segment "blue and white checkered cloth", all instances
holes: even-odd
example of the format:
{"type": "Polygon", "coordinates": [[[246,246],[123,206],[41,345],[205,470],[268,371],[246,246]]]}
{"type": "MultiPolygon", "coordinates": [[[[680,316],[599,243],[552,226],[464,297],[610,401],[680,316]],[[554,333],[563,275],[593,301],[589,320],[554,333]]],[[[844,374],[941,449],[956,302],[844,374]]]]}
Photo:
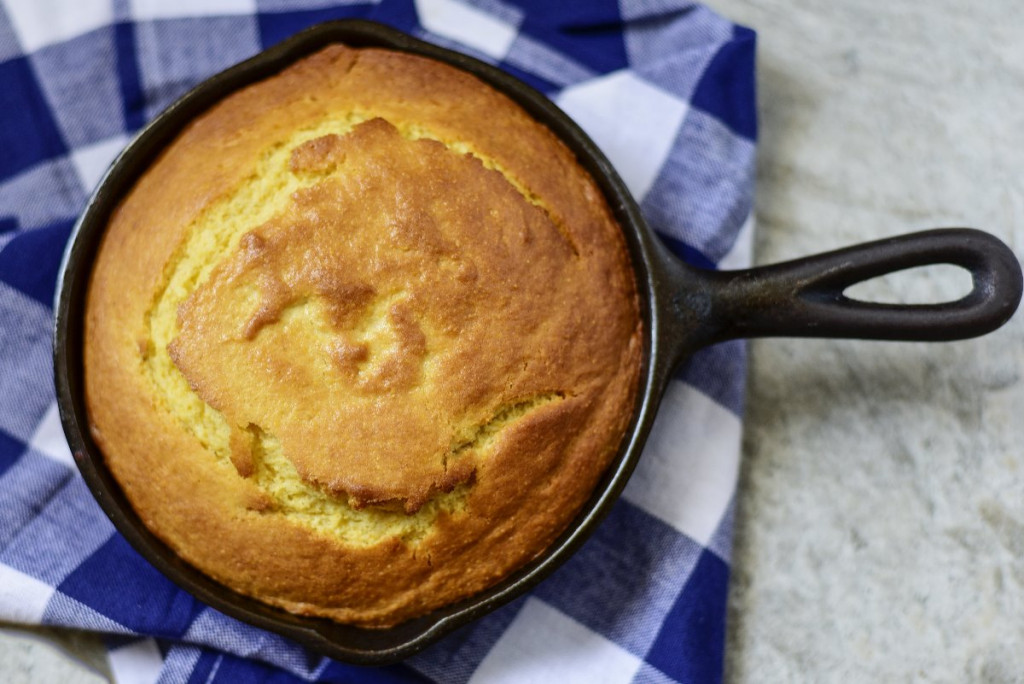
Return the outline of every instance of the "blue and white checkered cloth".
{"type": "Polygon", "coordinates": [[[496,64],[548,94],[586,129],[620,171],[650,223],[681,257],[702,267],[743,267],[749,262],[756,123],[754,100],[754,34],[695,4],[678,0],[590,0],[578,3],[528,0],[0,0],[0,621],[73,627],[108,634],[111,669],[118,682],[644,682],[715,682],[721,680],[732,510],[740,446],[745,347],[738,341],[700,352],[672,382],[639,467],[607,521],[567,564],[530,594],[454,634],[403,664],[388,668],[357,668],[336,663],[209,609],[167,580],[132,550],[95,504],[73,464],[59,422],[51,379],[52,301],[58,265],[73,222],[109,162],[139,127],[199,81],[316,21],[350,17],[373,19],[496,64]]]}

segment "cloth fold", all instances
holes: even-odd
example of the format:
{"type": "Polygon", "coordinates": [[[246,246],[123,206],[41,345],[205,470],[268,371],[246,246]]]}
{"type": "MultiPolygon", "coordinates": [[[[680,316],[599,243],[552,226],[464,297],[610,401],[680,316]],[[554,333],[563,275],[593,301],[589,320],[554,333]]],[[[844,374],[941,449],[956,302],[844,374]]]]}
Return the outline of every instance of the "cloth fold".
{"type": "Polygon", "coordinates": [[[749,264],[756,123],[754,95],[754,35],[697,4],[673,0],[600,0],[584,3],[471,0],[210,0],[167,4],[151,0],[0,0],[0,621],[92,630],[106,635],[111,668],[117,682],[502,682],[712,682],[721,680],[733,502],[739,456],[745,359],[743,342],[728,343],[700,351],[671,382],[639,466],[607,520],[571,560],[530,594],[467,626],[399,666],[363,669],[335,662],[209,608],[167,580],[128,545],[96,505],[75,467],[60,426],[52,383],[52,302],[60,259],[74,221],[107,166],[138,128],[199,81],[316,22],[349,17],[375,20],[496,64],[544,92],[580,124],[607,154],[637,199],[649,223],[681,258],[702,268],[737,267],[749,264]]]}

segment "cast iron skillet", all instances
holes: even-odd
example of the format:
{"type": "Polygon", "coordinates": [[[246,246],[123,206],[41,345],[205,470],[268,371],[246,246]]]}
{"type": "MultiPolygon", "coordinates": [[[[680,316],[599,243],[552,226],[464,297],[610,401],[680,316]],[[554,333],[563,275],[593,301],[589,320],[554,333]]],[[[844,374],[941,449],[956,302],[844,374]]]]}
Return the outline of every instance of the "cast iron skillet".
{"type": "Polygon", "coordinates": [[[994,237],[971,229],[934,230],[876,242],[772,266],[733,272],[700,271],[676,260],[653,235],[621,179],[591,140],[544,96],[498,69],[466,56],[428,44],[381,25],[362,21],[342,21],[318,25],[202,83],[148,125],[119,157],[98,188],[76,226],[64,262],[57,299],[54,347],[55,377],[60,413],[74,458],[97,501],[128,541],[163,573],[203,601],[229,615],[289,637],[334,658],[358,664],[385,664],[412,655],[451,631],[525,593],[566,560],[585,541],[616,501],[639,457],[661,397],[673,370],[697,349],[727,339],[756,336],[800,336],[932,341],[968,338],[994,330],[1011,317],[1022,295],[1021,268],[1011,251],[994,237]],[[386,630],[365,630],[320,619],[296,616],[231,591],[186,564],[145,528],[111,475],[89,433],[83,386],[82,345],[85,294],[95,253],[112,210],[158,153],[190,120],[232,91],[263,79],[324,46],[339,42],[355,47],[382,47],[424,55],[466,70],[509,96],[561,137],[600,185],[625,233],[638,284],[645,335],[645,352],[638,398],[632,421],[618,456],[579,515],[547,552],[491,589],[417,619],[386,630]],[[973,276],[973,290],[959,301],[933,305],[891,305],[864,303],[846,298],[842,292],[854,283],[907,268],[946,263],[964,268],[973,276]]]}

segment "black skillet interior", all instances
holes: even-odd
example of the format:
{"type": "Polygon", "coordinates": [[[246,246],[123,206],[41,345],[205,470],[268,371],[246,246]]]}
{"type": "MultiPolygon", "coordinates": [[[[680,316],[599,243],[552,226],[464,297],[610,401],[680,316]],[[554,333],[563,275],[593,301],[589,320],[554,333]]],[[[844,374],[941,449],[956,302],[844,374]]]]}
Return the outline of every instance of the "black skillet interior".
{"type": "Polygon", "coordinates": [[[699,347],[732,337],[774,335],[858,337],[888,339],[953,339],[978,335],[999,326],[1014,311],[1021,294],[1021,271],[1013,254],[993,237],[971,230],[932,231],[769,267],[730,273],[698,271],[676,261],[646,227],[637,206],[610,163],[584,133],[542,94],[486,63],[417,40],[388,27],[364,21],[340,21],[318,25],[202,83],[148,125],[124,151],[99,186],[75,228],[65,260],[59,285],[54,345],[55,379],[61,417],[74,457],[92,493],[118,529],[140,553],[177,584],[224,613],[291,638],[328,656],[356,664],[386,664],[407,657],[461,626],[525,593],[558,567],[586,540],[614,503],[632,471],[652,422],[663,390],[675,367],[699,347]],[[620,453],[577,518],[544,555],[483,593],[387,630],[368,630],[290,614],[229,590],[182,561],[144,527],[106,467],[101,454],[90,437],[84,399],[81,351],[85,295],[92,263],[111,211],[156,156],[190,120],[231,92],[263,79],[331,43],[406,51],[446,62],[469,72],[508,95],[564,141],[599,184],[624,231],[637,279],[645,330],[646,353],[636,409],[620,453]],[[888,272],[935,263],[955,263],[972,272],[975,289],[961,301],[940,305],[912,307],[858,303],[842,295],[847,286],[888,272]]]}

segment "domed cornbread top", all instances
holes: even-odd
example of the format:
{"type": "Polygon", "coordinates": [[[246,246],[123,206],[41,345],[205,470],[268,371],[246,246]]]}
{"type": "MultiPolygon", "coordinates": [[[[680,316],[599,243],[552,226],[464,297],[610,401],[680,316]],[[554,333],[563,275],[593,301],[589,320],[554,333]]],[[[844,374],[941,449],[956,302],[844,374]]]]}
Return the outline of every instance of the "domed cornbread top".
{"type": "Polygon", "coordinates": [[[112,215],[93,272],[87,303],[85,355],[86,389],[92,432],[117,480],[146,526],[188,562],[232,589],[289,610],[367,626],[389,626],[485,589],[545,550],[574,517],[615,455],[633,411],[642,352],[636,288],[623,237],[597,188],[564,145],[511,101],[464,72],[437,62],[397,52],[332,46],[228,97],[191,123],[148,169],[112,215]]]}

